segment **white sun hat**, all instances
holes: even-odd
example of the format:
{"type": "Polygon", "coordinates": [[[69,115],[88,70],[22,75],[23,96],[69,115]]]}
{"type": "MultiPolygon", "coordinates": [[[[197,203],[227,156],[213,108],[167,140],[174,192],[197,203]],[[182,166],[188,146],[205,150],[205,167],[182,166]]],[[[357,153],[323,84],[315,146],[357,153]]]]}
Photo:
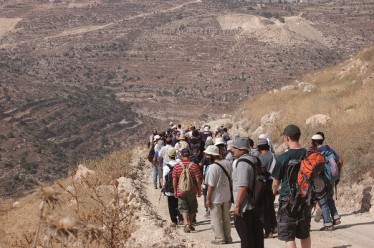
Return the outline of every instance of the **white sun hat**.
{"type": "Polygon", "coordinates": [[[204,152],[205,153],[209,155],[219,156],[220,155],[219,152],[219,148],[217,146],[213,145],[209,145],[204,152]]]}

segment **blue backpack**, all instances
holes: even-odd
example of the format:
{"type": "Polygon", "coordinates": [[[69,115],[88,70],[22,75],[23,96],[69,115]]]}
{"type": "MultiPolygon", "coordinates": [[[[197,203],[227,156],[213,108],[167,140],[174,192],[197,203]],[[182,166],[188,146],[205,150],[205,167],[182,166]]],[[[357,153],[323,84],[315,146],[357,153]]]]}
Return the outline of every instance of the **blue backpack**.
{"type": "Polygon", "coordinates": [[[336,155],[330,147],[326,145],[324,149],[324,150],[321,151],[321,153],[324,157],[326,162],[325,165],[325,175],[329,182],[332,183],[336,182],[339,178],[340,180],[340,173],[337,159],[336,155]]]}

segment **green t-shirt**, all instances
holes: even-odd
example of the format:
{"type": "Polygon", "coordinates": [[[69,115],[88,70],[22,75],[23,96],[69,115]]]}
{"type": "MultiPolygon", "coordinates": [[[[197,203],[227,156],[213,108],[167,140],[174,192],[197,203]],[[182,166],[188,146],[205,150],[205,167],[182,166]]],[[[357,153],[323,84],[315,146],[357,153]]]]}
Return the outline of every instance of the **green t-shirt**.
{"type": "MultiPolygon", "coordinates": [[[[290,195],[290,190],[288,184],[289,170],[288,172],[289,165],[291,160],[301,160],[306,154],[306,150],[305,148],[302,148],[298,149],[290,149],[281,155],[277,157],[276,158],[276,164],[274,169],[272,173],[272,178],[273,176],[276,180],[280,180],[281,182],[280,199],[291,196],[290,195]]],[[[299,170],[300,165],[299,165],[294,168],[294,173],[297,173],[299,170]]]]}

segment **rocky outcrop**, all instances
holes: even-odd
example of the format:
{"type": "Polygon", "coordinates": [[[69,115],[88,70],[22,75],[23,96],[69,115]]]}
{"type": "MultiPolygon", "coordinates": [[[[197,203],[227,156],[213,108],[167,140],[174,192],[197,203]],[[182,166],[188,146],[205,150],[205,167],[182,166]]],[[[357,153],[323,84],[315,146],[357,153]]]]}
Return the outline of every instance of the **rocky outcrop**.
{"type": "Polygon", "coordinates": [[[332,120],[331,119],[329,116],[322,114],[317,114],[308,118],[305,123],[307,125],[305,126],[311,127],[326,126],[331,123],[332,120]]]}
{"type": "Polygon", "coordinates": [[[79,165],[78,166],[77,171],[74,177],[74,180],[78,180],[78,181],[90,175],[96,174],[95,173],[94,171],[89,169],[81,164],[79,165]]]}

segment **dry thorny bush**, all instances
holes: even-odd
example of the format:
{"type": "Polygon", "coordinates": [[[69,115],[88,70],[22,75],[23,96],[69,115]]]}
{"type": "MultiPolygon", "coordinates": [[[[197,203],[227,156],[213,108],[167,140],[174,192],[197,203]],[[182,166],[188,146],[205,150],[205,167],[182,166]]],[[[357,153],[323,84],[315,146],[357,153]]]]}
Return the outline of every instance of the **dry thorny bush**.
{"type": "Polygon", "coordinates": [[[131,232],[131,220],[133,220],[133,216],[126,197],[128,193],[120,193],[118,189],[118,183],[115,179],[108,185],[102,185],[101,181],[97,178],[84,178],[79,184],[73,180],[71,186],[65,186],[61,183],[57,183],[60,191],[50,186],[41,187],[39,191],[40,192],[41,202],[39,206],[39,221],[37,230],[23,234],[23,239],[14,241],[11,247],[37,247],[41,248],[64,247],[124,247],[125,243],[131,232]]]}

